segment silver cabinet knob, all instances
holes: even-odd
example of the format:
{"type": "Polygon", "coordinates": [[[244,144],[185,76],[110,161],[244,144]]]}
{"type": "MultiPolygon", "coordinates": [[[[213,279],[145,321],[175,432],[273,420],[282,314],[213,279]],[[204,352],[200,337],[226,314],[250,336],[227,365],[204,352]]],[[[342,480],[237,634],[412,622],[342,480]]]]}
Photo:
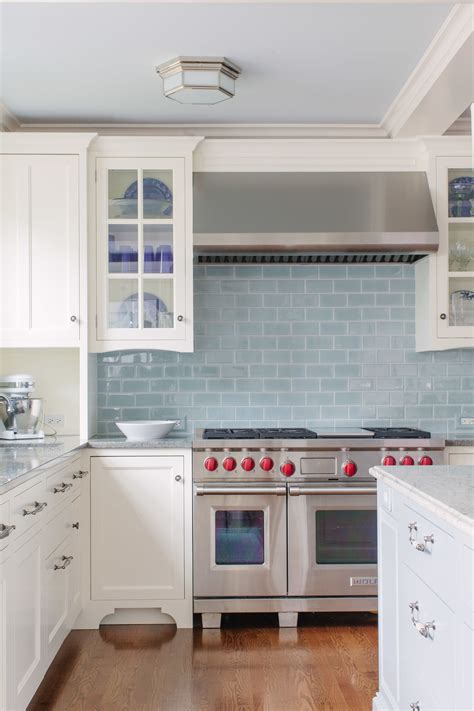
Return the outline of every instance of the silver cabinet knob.
{"type": "Polygon", "coordinates": [[[70,320],[70,321],[74,323],[75,322],[77,321],[77,316],[73,315],[71,315],[70,320]]]}
{"type": "Polygon", "coordinates": [[[177,321],[180,322],[182,322],[184,319],[183,315],[178,315],[177,317],[177,321]]]}
{"type": "Polygon", "coordinates": [[[446,320],[447,316],[446,313],[441,313],[440,315],[440,319],[442,320],[446,320]]]}
{"type": "Polygon", "coordinates": [[[182,478],[181,475],[176,475],[175,477],[175,481],[179,482],[179,480],[180,482],[182,478]]]}
{"type": "Polygon", "coordinates": [[[415,701],[415,702],[410,703],[410,707],[411,711],[421,711],[420,708],[419,701],[415,701]]]}
{"type": "Polygon", "coordinates": [[[9,536],[12,531],[16,529],[16,525],[8,525],[0,524],[0,540],[5,538],[9,536]]]}
{"type": "Polygon", "coordinates": [[[72,524],[72,528],[75,529],[79,530],[80,525],[79,522],[76,522],[72,524]]]}

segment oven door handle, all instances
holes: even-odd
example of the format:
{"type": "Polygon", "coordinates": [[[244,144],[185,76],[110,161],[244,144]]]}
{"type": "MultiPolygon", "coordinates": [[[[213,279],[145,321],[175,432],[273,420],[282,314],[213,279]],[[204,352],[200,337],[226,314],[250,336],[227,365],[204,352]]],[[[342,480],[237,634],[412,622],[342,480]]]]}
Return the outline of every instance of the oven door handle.
{"type": "Polygon", "coordinates": [[[359,495],[376,494],[377,490],[376,487],[315,487],[305,486],[301,487],[293,486],[289,486],[289,496],[329,494],[334,495],[359,495]]]}
{"type": "Polygon", "coordinates": [[[286,496],[286,487],[282,486],[268,487],[261,486],[255,487],[233,486],[194,486],[195,496],[214,495],[220,495],[235,494],[250,495],[254,494],[261,495],[269,495],[286,496]]]}

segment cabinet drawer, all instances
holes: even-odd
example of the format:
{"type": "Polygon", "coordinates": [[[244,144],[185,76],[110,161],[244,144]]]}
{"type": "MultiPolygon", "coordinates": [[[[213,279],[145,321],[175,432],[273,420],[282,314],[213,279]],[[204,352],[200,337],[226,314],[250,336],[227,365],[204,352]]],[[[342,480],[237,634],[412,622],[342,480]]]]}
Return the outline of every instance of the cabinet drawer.
{"type": "Polygon", "coordinates": [[[400,709],[409,709],[411,703],[419,701],[420,711],[455,709],[456,686],[455,682],[456,626],[455,616],[451,609],[421,580],[403,563],[400,572],[400,616],[399,620],[400,632],[400,709]],[[434,628],[426,630],[421,626],[433,622],[434,628]],[[413,619],[418,623],[419,629],[415,626],[413,619]],[[411,608],[415,603],[416,609],[411,608]]]}
{"type": "Polygon", "coordinates": [[[45,495],[44,484],[43,479],[35,479],[35,483],[22,490],[14,495],[11,504],[11,522],[16,526],[15,535],[15,540],[36,524],[44,520],[47,503],[45,495]]]}
{"type": "Polygon", "coordinates": [[[11,529],[10,527],[12,524],[10,518],[10,511],[9,500],[0,503],[0,551],[4,550],[12,539],[13,534],[15,529],[11,529]]]}
{"type": "Polygon", "coordinates": [[[456,592],[454,587],[455,573],[455,546],[453,537],[416,509],[404,504],[402,508],[400,519],[400,550],[401,562],[405,562],[416,574],[446,602],[452,606],[456,592]]]}
{"type": "Polygon", "coordinates": [[[54,509],[72,495],[75,496],[80,492],[80,460],[77,458],[67,464],[63,464],[46,477],[46,498],[50,511],[54,509]]]}

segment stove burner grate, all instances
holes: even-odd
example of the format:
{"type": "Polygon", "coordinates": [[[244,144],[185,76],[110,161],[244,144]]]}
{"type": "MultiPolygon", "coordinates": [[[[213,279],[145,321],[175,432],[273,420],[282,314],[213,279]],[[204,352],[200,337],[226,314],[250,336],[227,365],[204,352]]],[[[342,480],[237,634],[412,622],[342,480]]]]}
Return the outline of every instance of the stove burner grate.
{"type": "Polygon", "coordinates": [[[210,440],[216,440],[265,439],[313,439],[317,438],[317,433],[305,428],[264,428],[246,429],[242,428],[232,429],[205,429],[203,433],[203,439],[210,440]]]}

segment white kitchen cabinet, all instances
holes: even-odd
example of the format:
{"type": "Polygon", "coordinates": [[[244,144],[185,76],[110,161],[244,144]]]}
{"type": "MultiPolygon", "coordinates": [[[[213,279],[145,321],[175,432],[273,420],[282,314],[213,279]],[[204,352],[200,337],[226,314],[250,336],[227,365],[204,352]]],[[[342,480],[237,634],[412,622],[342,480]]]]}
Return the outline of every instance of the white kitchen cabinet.
{"type": "Polygon", "coordinates": [[[146,456],[126,457],[92,457],[91,502],[91,596],[93,600],[178,600],[184,597],[184,459],[178,456],[146,456]]]}
{"type": "Polygon", "coordinates": [[[159,139],[155,138],[113,139],[101,137],[95,143],[91,161],[96,187],[95,219],[91,218],[91,230],[95,237],[95,292],[91,289],[91,323],[96,324],[91,335],[92,349],[98,352],[117,349],[150,348],[183,351],[193,351],[192,196],[192,152],[199,139],[159,139]]]}
{"type": "Polygon", "coordinates": [[[441,155],[432,160],[431,188],[435,204],[440,238],[439,252],[416,263],[416,346],[419,351],[474,347],[474,202],[467,197],[468,187],[463,189],[462,183],[474,179],[474,171],[471,157],[441,155]]]}
{"type": "Polygon", "coordinates": [[[474,704],[474,686],[472,672],[474,641],[473,567],[474,556],[472,535],[452,525],[386,482],[378,479],[379,636],[379,689],[373,703],[373,711],[470,711],[474,704]]]}
{"type": "Polygon", "coordinates": [[[445,450],[446,457],[447,459],[447,463],[453,465],[474,465],[474,447],[450,447],[445,450]]]}
{"type": "Polygon", "coordinates": [[[6,599],[7,599],[7,563],[0,563],[0,709],[7,709],[7,662],[8,658],[7,639],[7,624],[8,626],[6,599]]]}
{"type": "Polygon", "coordinates": [[[82,581],[81,570],[81,548],[82,540],[81,536],[82,532],[82,501],[80,495],[73,501],[69,511],[69,515],[67,524],[71,531],[71,553],[73,557],[73,561],[70,571],[69,602],[68,606],[69,612],[69,624],[72,626],[80,611],[81,607],[81,585],[82,581]]]}
{"type": "Polygon", "coordinates": [[[0,323],[1,345],[7,347],[78,346],[80,336],[79,279],[79,158],[74,155],[1,155],[0,159],[1,173],[1,236],[0,323]]]}

